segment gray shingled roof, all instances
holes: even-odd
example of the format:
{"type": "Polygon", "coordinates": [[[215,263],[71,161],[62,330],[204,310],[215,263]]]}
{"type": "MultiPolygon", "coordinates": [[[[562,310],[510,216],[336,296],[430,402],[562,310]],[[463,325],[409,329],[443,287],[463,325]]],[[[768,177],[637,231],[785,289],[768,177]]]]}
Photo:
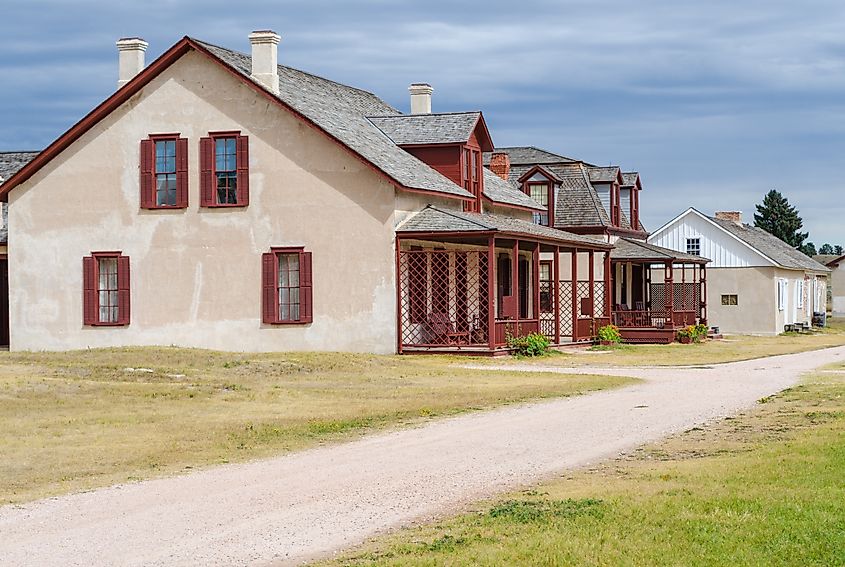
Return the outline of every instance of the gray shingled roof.
{"type": "Polygon", "coordinates": [[[483,192],[485,196],[495,203],[500,203],[519,206],[539,210],[545,210],[545,207],[539,204],[533,199],[501,178],[485,167],[483,168],[484,174],[484,187],[483,192]]]}
{"type": "MultiPolygon", "coordinates": [[[[365,117],[376,116],[401,115],[398,111],[371,93],[322,78],[279,64],[280,99],[396,181],[405,187],[467,197],[472,195],[426,164],[399,147],[365,117]]],[[[192,39],[217,58],[250,80],[251,64],[250,56],[198,40],[192,39]]]]}
{"type": "Polygon", "coordinates": [[[608,166],[606,167],[588,167],[587,171],[591,182],[608,183],[615,181],[620,172],[620,168],[616,166],[608,166]]]}
{"type": "Polygon", "coordinates": [[[561,177],[561,186],[556,190],[555,226],[611,226],[610,218],[599,197],[589,180],[583,167],[570,168],[567,175],[561,177]]]}
{"type": "MultiPolygon", "coordinates": [[[[507,153],[511,164],[544,164],[574,162],[579,161],[568,157],[557,154],[531,146],[523,147],[504,147],[494,149],[495,153],[507,153]]],[[[485,164],[489,164],[492,152],[485,152],[483,158],[485,164]]]]}
{"type": "Polygon", "coordinates": [[[797,250],[773,235],[759,228],[744,223],[740,224],[733,221],[709,217],[712,221],[725,230],[775,262],[785,268],[806,270],[827,273],[830,269],[797,250]]]}
{"type": "Polygon", "coordinates": [[[710,260],[701,256],[687,254],[674,250],[661,247],[642,241],[634,240],[627,238],[619,238],[614,244],[614,248],[611,252],[611,260],[621,260],[644,261],[648,260],[655,261],[678,260],[690,263],[708,263],[710,260]]]}
{"type": "Polygon", "coordinates": [[[588,245],[592,247],[607,248],[611,246],[602,241],[585,236],[577,235],[557,229],[546,227],[529,222],[499,215],[447,211],[430,205],[406,221],[397,229],[397,233],[424,232],[478,232],[489,231],[510,233],[569,243],[588,245]]]}
{"type": "Polygon", "coordinates": [[[12,152],[0,152],[0,184],[8,179],[27,164],[38,155],[39,151],[14,151],[12,152]]]}
{"type": "Polygon", "coordinates": [[[416,144],[465,143],[469,140],[482,114],[477,111],[470,112],[380,116],[369,116],[369,120],[397,145],[416,144]]]}
{"type": "Polygon", "coordinates": [[[622,172],[623,182],[623,186],[628,187],[636,185],[637,179],[640,177],[638,172],[622,172]]]}
{"type": "Polygon", "coordinates": [[[817,255],[813,256],[813,259],[823,265],[828,266],[832,263],[834,263],[838,266],[839,263],[845,260],[845,255],[832,254],[824,254],[822,255],[817,255]]]}

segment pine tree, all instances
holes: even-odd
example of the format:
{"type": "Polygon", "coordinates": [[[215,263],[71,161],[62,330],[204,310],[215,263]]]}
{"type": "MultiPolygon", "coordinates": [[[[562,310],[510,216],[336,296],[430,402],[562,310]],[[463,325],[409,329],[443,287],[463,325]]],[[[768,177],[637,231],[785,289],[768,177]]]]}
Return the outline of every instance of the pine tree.
{"type": "Polygon", "coordinates": [[[789,204],[788,200],[777,190],[771,190],[765,195],[762,204],[756,205],[757,212],[754,216],[754,225],[779,238],[791,246],[806,253],[804,242],[810,234],[799,230],[803,227],[803,222],[796,208],[789,204]]]}

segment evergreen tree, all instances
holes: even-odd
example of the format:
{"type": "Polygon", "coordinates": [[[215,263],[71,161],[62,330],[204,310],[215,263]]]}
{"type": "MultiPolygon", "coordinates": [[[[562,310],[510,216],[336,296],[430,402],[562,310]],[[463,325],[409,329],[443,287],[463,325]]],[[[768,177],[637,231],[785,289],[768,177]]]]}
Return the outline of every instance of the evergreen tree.
{"type": "Polygon", "coordinates": [[[799,247],[799,250],[808,256],[814,256],[818,254],[817,250],[813,242],[808,242],[799,247]]]}
{"type": "Polygon", "coordinates": [[[761,204],[756,205],[757,212],[754,216],[754,225],[779,238],[791,246],[806,253],[804,242],[810,234],[799,230],[803,227],[803,222],[796,208],[789,204],[788,200],[777,190],[771,190],[765,196],[761,204]]]}
{"type": "Polygon", "coordinates": [[[838,255],[842,255],[843,253],[843,247],[840,245],[835,245],[834,248],[834,254],[838,255]]]}

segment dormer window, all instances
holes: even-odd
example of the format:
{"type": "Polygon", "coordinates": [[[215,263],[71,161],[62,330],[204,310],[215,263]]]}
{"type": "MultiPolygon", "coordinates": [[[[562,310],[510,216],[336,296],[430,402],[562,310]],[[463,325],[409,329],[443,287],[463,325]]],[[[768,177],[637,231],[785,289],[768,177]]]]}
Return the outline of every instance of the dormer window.
{"type": "Polygon", "coordinates": [[[545,207],[545,211],[535,211],[533,214],[533,220],[535,224],[549,226],[549,220],[550,188],[550,182],[537,182],[533,181],[527,183],[527,188],[526,193],[539,204],[545,207]]]}
{"type": "Polygon", "coordinates": [[[469,147],[464,147],[462,154],[462,185],[466,190],[474,195],[475,199],[465,203],[464,210],[468,212],[480,212],[480,198],[482,190],[482,163],[480,150],[469,147]]]}
{"type": "Polygon", "coordinates": [[[610,195],[611,199],[611,221],[614,226],[621,226],[621,215],[620,192],[619,185],[614,182],[611,186],[611,191],[610,195]]]}

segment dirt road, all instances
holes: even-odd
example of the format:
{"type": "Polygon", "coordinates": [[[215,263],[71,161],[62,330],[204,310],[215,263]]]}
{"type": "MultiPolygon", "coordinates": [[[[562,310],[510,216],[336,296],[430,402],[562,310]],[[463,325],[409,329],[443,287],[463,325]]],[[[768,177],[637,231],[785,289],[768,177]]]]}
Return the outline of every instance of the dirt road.
{"type": "Polygon", "coordinates": [[[645,378],[644,383],[612,391],[480,412],[438,421],[420,427],[370,436],[354,442],[306,451],[264,461],[219,467],[183,476],[118,486],[0,509],[0,557],[3,565],[123,565],[222,565],[298,563],[354,545],[379,532],[447,511],[461,504],[542,479],[567,468],[583,466],[624,452],[644,443],[735,412],[795,383],[802,373],[828,363],[845,360],[845,346],[832,349],[708,367],[668,369],[631,368],[555,369],[562,372],[618,374],[645,378]]]}

